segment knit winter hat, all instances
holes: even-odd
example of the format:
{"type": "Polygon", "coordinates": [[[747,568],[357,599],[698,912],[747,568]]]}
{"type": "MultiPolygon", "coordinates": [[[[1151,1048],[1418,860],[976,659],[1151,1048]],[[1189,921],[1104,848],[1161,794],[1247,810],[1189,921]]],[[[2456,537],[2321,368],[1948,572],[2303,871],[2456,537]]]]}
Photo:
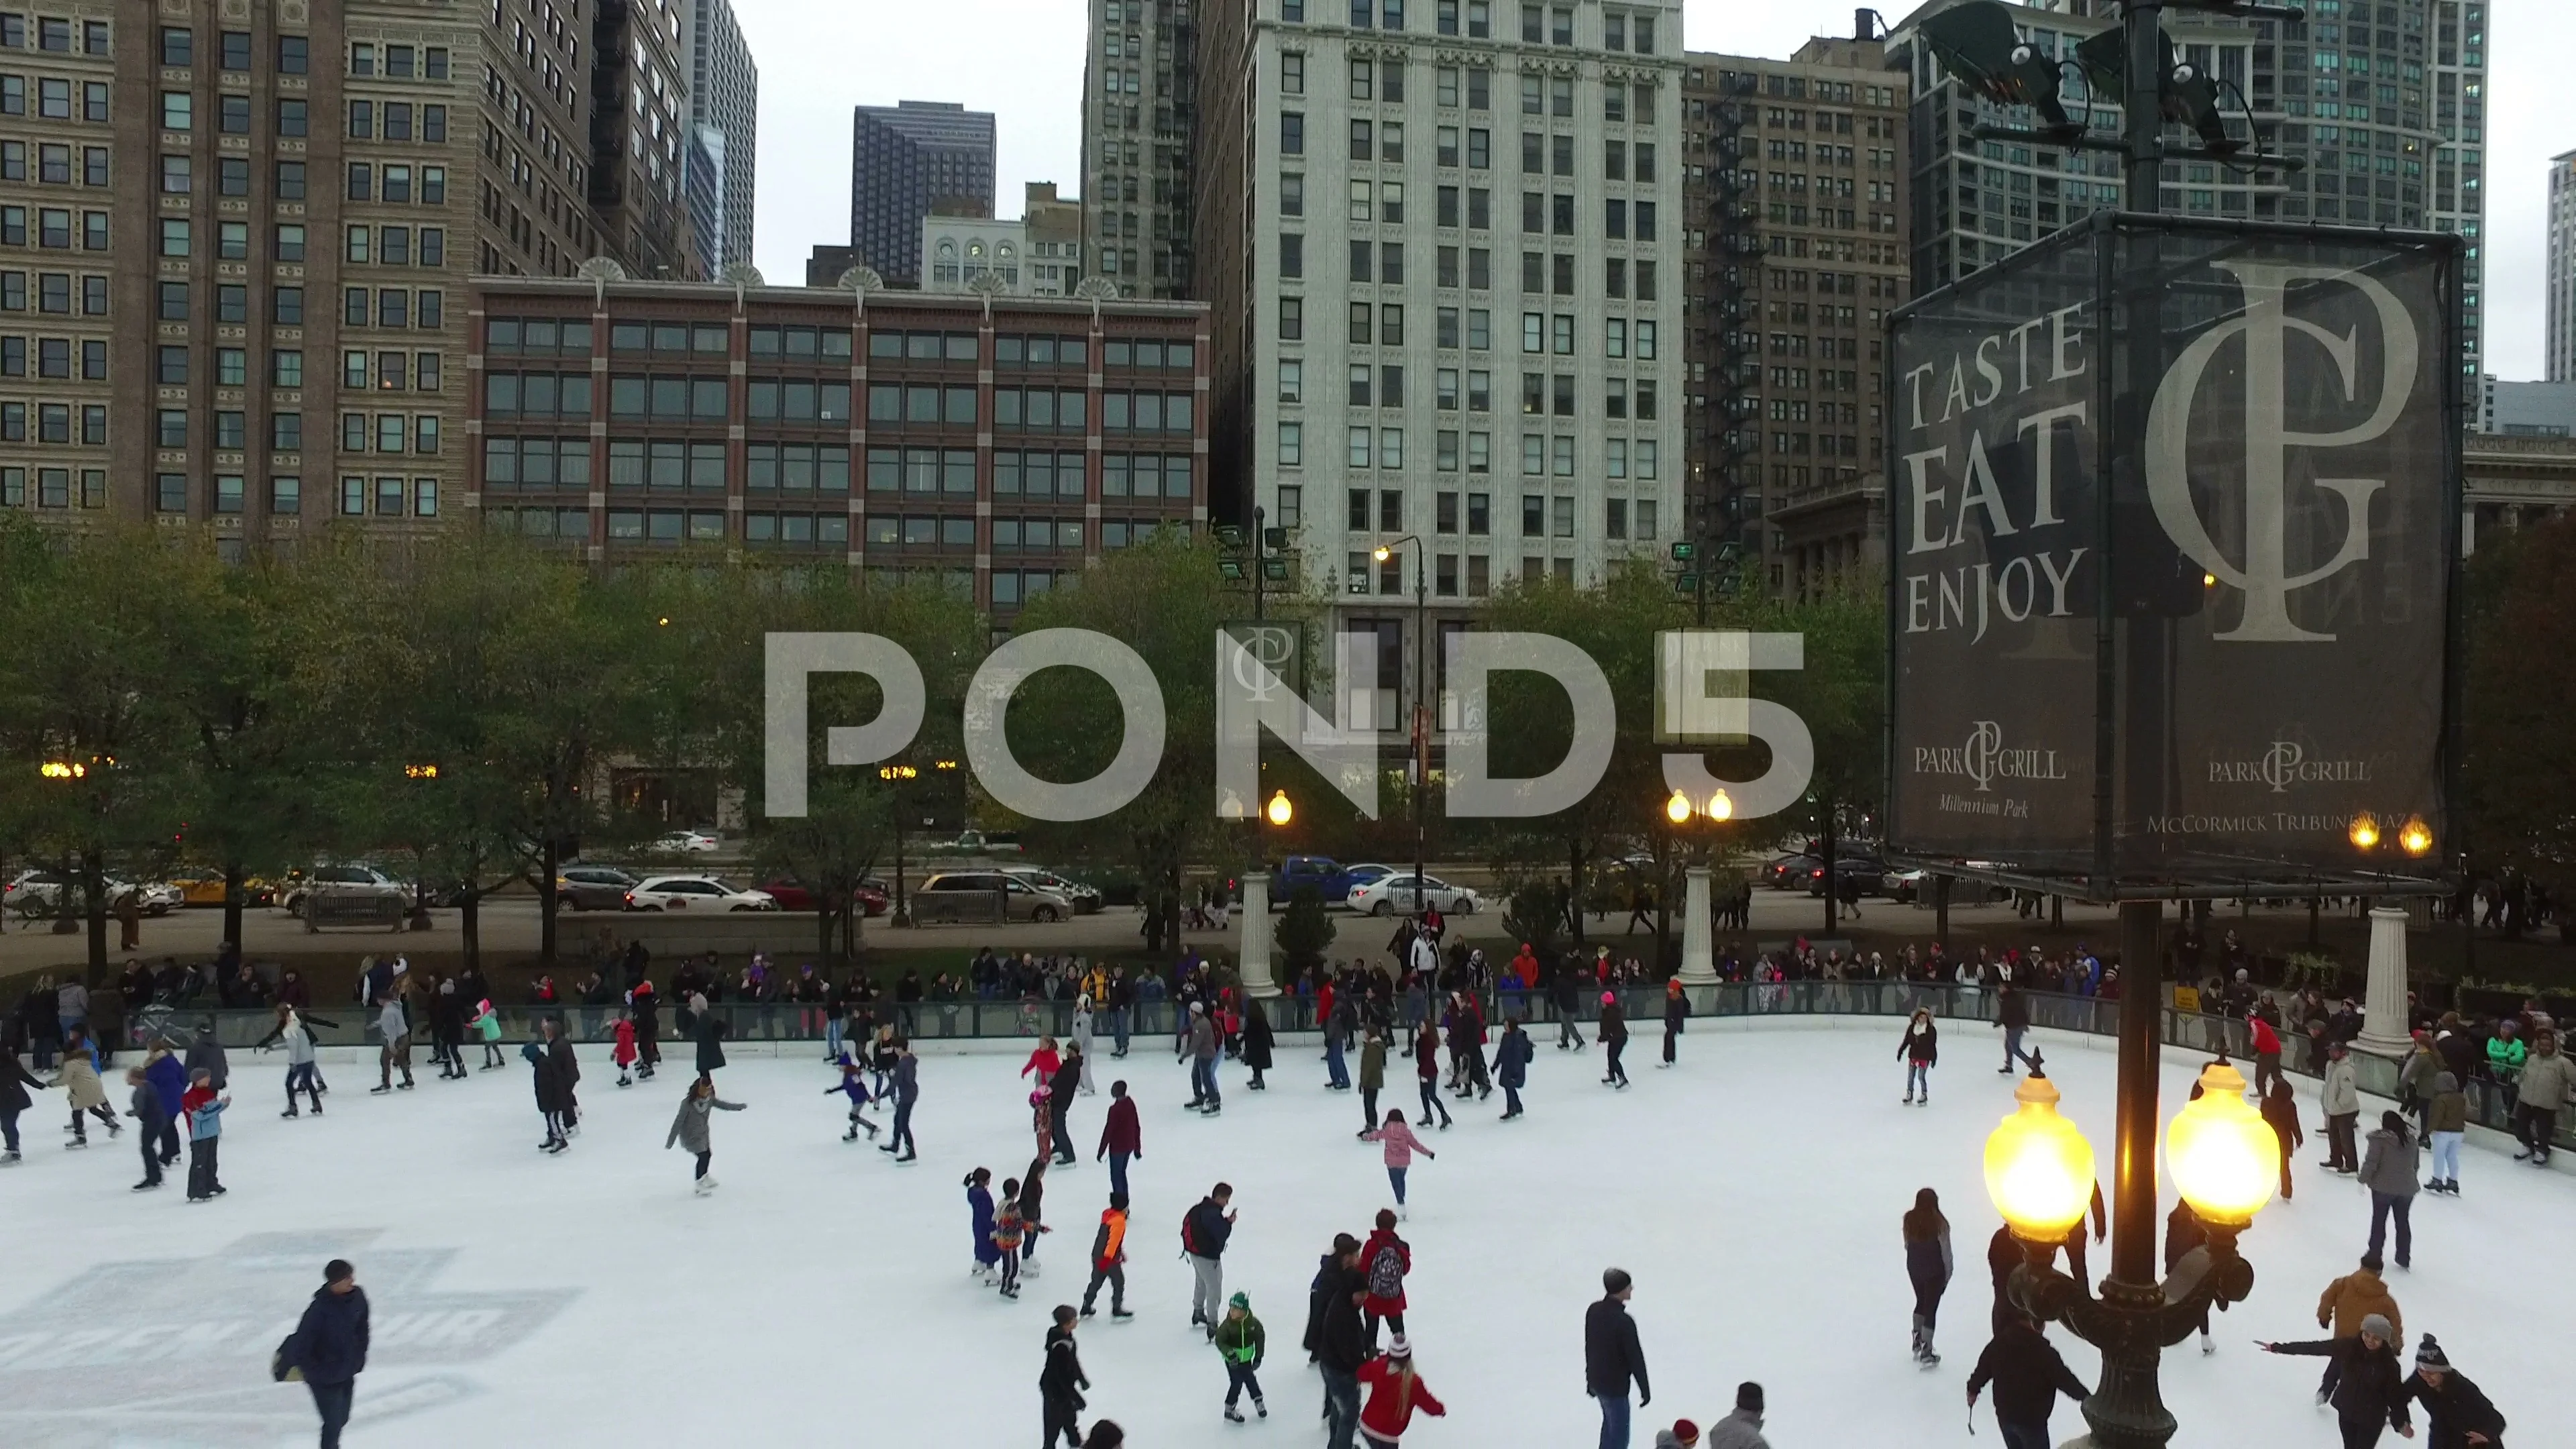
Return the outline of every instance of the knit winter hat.
{"type": "Polygon", "coordinates": [[[1409,1359],[1411,1355],[1410,1345],[1405,1336],[1398,1334],[1391,1339],[1388,1348],[1388,1357],[1399,1361],[1409,1359]]]}
{"type": "Polygon", "coordinates": [[[1615,994],[1611,992],[1605,991],[1602,995],[1601,1000],[1604,1005],[1614,1004],[1615,1000],[1615,994]]]}
{"type": "Polygon", "coordinates": [[[1685,1418],[1676,1421],[1670,1432],[1682,1449],[1695,1449],[1701,1442],[1700,1428],[1692,1421],[1685,1418]]]}
{"type": "Polygon", "coordinates": [[[2415,1366],[2418,1371],[2431,1370],[2439,1372],[2447,1371],[2451,1368],[2446,1356],[2433,1335],[2428,1333],[2423,1336],[2416,1354],[2415,1366]]]}
{"type": "Polygon", "coordinates": [[[2373,1313],[2365,1317],[2360,1325],[2360,1333],[2380,1338],[2384,1343],[2391,1338],[2393,1331],[2389,1320],[2383,1315],[2373,1313]]]}
{"type": "Polygon", "coordinates": [[[1248,1297],[1246,1293],[1238,1291],[1230,1296],[1229,1307],[1236,1309],[1248,1309],[1248,1297]]]}

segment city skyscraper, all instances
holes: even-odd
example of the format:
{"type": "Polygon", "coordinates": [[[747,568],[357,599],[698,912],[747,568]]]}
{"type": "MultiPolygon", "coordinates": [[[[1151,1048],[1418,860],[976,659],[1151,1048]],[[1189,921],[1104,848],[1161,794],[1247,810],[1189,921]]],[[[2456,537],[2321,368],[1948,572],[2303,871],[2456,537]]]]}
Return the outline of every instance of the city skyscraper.
{"type": "Polygon", "coordinates": [[[1123,295],[1170,299],[1193,295],[1191,191],[1197,98],[1196,64],[1197,36],[1190,0],[1092,0],[1083,115],[1083,194],[1088,204],[1097,273],[1118,284],[1123,295]]]}
{"type": "Polygon", "coordinates": [[[950,203],[950,214],[993,216],[996,168],[996,126],[993,114],[966,111],[961,103],[904,100],[894,107],[860,106],[854,110],[851,246],[893,286],[918,286],[922,272],[920,223],[939,203],[950,203]]]}
{"type": "MultiPolygon", "coordinates": [[[[2474,387],[2482,353],[2483,168],[2488,5],[2481,0],[2312,0],[2302,22],[2232,17],[2201,11],[2167,10],[2163,23],[2182,57],[2219,81],[2230,128],[2258,151],[2306,162],[2304,170],[2253,170],[2206,161],[2172,161],[2163,168],[2163,208],[2193,215],[2455,231],[2464,237],[2464,380],[2474,387]]],[[[2119,157],[1972,138],[1980,122],[2029,124],[2029,117],[1986,104],[1951,80],[1920,41],[1919,22],[1963,0],[1930,0],[1897,25],[1886,46],[1890,65],[1913,73],[1913,275],[1918,292],[1955,279],[2093,211],[2120,205],[2119,157]]],[[[2068,59],[2081,40],[2119,23],[2118,0],[2027,0],[2011,7],[2024,34],[2042,55],[2068,59]]],[[[2094,109],[2095,133],[2116,136],[2119,108],[2094,109]]]]}
{"type": "Polygon", "coordinates": [[[694,131],[713,131],[722,141],[700,144],[714,162],[715,237],[699,237],[699,249],[707,260],[706,275],[713,278],[726,264],[753,260],[759,72],[729,0],[688,0],[690,12],[687,34],[688,120],[694,131]]]}
{"type": "Polygon", "coordinates": [[[2548,188],[2545,333],[2546,380],[2556,383],[2576,382],[2576,150],[2554,156],[2549,169],[2548,188]]]}
{"type": "MultiPolygon", "coordinates": [[[[1883,565],[1886,530],[1884,323],[1909,293],[1905,221],[1907,82],[1886,69],[1878,40],[1817,38],[1786,61],[1695,53],[1686,57],[1684,116],[1685,195],[1688,200],[1691,534],[1707,550],[1733,543],[1747,585],[1793,595],[1856,583],[1883,565]]],[[[1702,567],[1720,570],[1712,550],[1702,567]]]]}
{"type": "Polygon", "coordinates": [[[1626,4],[1261,0],[1202,13],[1195,270],[1215,331],[1213,475],[1223,516],[1286,528],[1309,581],[1338,595],[1340,630],[1375,635],[1380,725],[1417,650],[1405,642],[1417,582],[1456,624],[1473,601],[1513,577],[1596,583],[1618,559],[1662,556],[1680,532],[1684,449],[1682,63],[1680,0],[1626,4]]]}

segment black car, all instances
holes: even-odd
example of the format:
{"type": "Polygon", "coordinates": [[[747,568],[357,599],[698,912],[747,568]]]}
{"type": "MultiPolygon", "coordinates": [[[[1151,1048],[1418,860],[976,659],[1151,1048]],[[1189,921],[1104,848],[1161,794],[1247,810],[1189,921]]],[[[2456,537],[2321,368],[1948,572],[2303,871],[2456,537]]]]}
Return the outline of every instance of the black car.
{"type": "Polygon", "coordinates": [[[1764,883],[1771,888],[1782,890],[1803,888],[1814,870],[1820,862],[1817,856],[1805,853],[1793,853],[1776,857],[1763,867],[1762,874],[1764,883]]]}
{"type": "MultiPolygon", "coordinates": [[[[1883,892],[1886,863],[1877,857],[1853,856],[1837,856],[1834,868],[1838,897],[1858,895],[1875,896],[1883,892]]],[[[1820,864],[1811,860],[1807,868],[1805,884],[1808,895],[1820,897],[1824,894],[1825,873],[1820,864]]]]}

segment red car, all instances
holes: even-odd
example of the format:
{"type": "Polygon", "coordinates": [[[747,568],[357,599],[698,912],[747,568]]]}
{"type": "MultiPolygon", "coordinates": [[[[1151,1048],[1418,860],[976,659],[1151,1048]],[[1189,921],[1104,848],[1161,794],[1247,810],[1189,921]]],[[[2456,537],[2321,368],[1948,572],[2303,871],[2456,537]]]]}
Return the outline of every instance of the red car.
{"type": "MultiPolygon", "coordinates": [[[[792,912],[812,912],[819,908],[815,893],[807,887],[793,880],[780,878],[765,883],[759,888],[776,899],[780,910],[792,912]]],[[[885,915],[891,906],[886,891],[863,883],[855,893],[865,916],[873,917],[885,915]]]]}

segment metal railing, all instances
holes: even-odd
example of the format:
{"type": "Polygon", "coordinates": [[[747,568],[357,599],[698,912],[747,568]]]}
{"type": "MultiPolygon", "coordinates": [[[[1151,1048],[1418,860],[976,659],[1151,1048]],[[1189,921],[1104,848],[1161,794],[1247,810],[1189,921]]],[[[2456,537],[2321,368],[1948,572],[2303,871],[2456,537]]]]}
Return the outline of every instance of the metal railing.
{"type": "MultiPolygon", "coordinates": [[[[1724,984],[1688,989],[1692,1019],[1863,1015],[1899,1021],[1921,1007],[1942,1021],[1991,1022],[1998,994],[1979,986],[1888,981],[1803,981],[1724,984]]],[[[872,1020],[918,1042],[1070,1037],[1075,1026],[1073,1000],[994,996],[875,1004],[872,1020]]],[[[119,1034],[121,1048],[137,1047],[156,1034],[184,1039],[210,1021],[227,1051],[243,1051],[265,1037],[276,1024],[273,1010],[196,1009],[154,1005],[134,1015],[119,1034]]],[[[707,1007],[729,1043],[824,1042],[834,1014],[821,1005],[790,1002],[724,1002],[707,1007]]],[[[539,1019],[554,1016],[577,1045],[613,1041],[619,1006],[560,1003],[496,1006],[503,1041],[515,1045],[537,1034],[539,1019]]],[[[2251,1062],[2251,1036],[2244,1021],[2163,1007],[2161,1037],[2168,1046],[2251,1062]]],[[[2032,1026],[2108,1037],[2116,1034],[2122,1003],[2115,999],[2032,991],[2022,993],[2032,1026]]],[[[1096,1011],[1091,1024],[1095,1042],[1175,1040],[1179,1025],[1172,1001],[1151,997],[1128,1009],[1096,1011]]],[[[313,1007],[304,1017],[322,1047],[378,1045],[377,1012],[349,1003],[313,1007]]],[[[1493,1034],[1512,1015],[1534,1030],[1555,1025],[1560,1015],[1547,992],[1486,989],[1476,994],[1493,1034]]],[[[2464,1083],[2472,1122],[2502,1131],[2514,1130],[2511,1086],[2480,1077],[2464,1083]]],[[[1659,985],[1615,991],[1633,1037],[1648,1038],[1661,1033],[1665,993],[1659,985]]],[[[1261,1003],[1274,1033],[1316,1031],[1316,999],[1284,994],[1261,1003]]],[[[2361,1091],[2397,1100],[2399,1062],[2367,1052],[2353,1052],[2361,1091]]],[[[656,1017],[665,1056],[687,1053],[699,1026],[685,1009],[665,1000],[656,1017]]],[[[2294,1076],[2319,1077],[2323,1063],[2318,1047],[2303,1035],[2284,1032],[2281,1070],[2294,1076]]],[[[1391,1007],[1395,1025],[1411,1031],[1425,1008],[1399,995],[1391,1007]]],[[[1600,990],[1586,987],[1574,1015],[1580,1025],[1598,1022],[1600,990]]],[[[2576,1150],[2576,1122],[2561,1120],[2554,1138],[2576,1150]]],[[[428,1052],[430,1026],[414,1022],[414,1055],[428,1052]]],[[[464,1037],[470,1051],[480,1040],[469,1028],[464,1037]]]]}

